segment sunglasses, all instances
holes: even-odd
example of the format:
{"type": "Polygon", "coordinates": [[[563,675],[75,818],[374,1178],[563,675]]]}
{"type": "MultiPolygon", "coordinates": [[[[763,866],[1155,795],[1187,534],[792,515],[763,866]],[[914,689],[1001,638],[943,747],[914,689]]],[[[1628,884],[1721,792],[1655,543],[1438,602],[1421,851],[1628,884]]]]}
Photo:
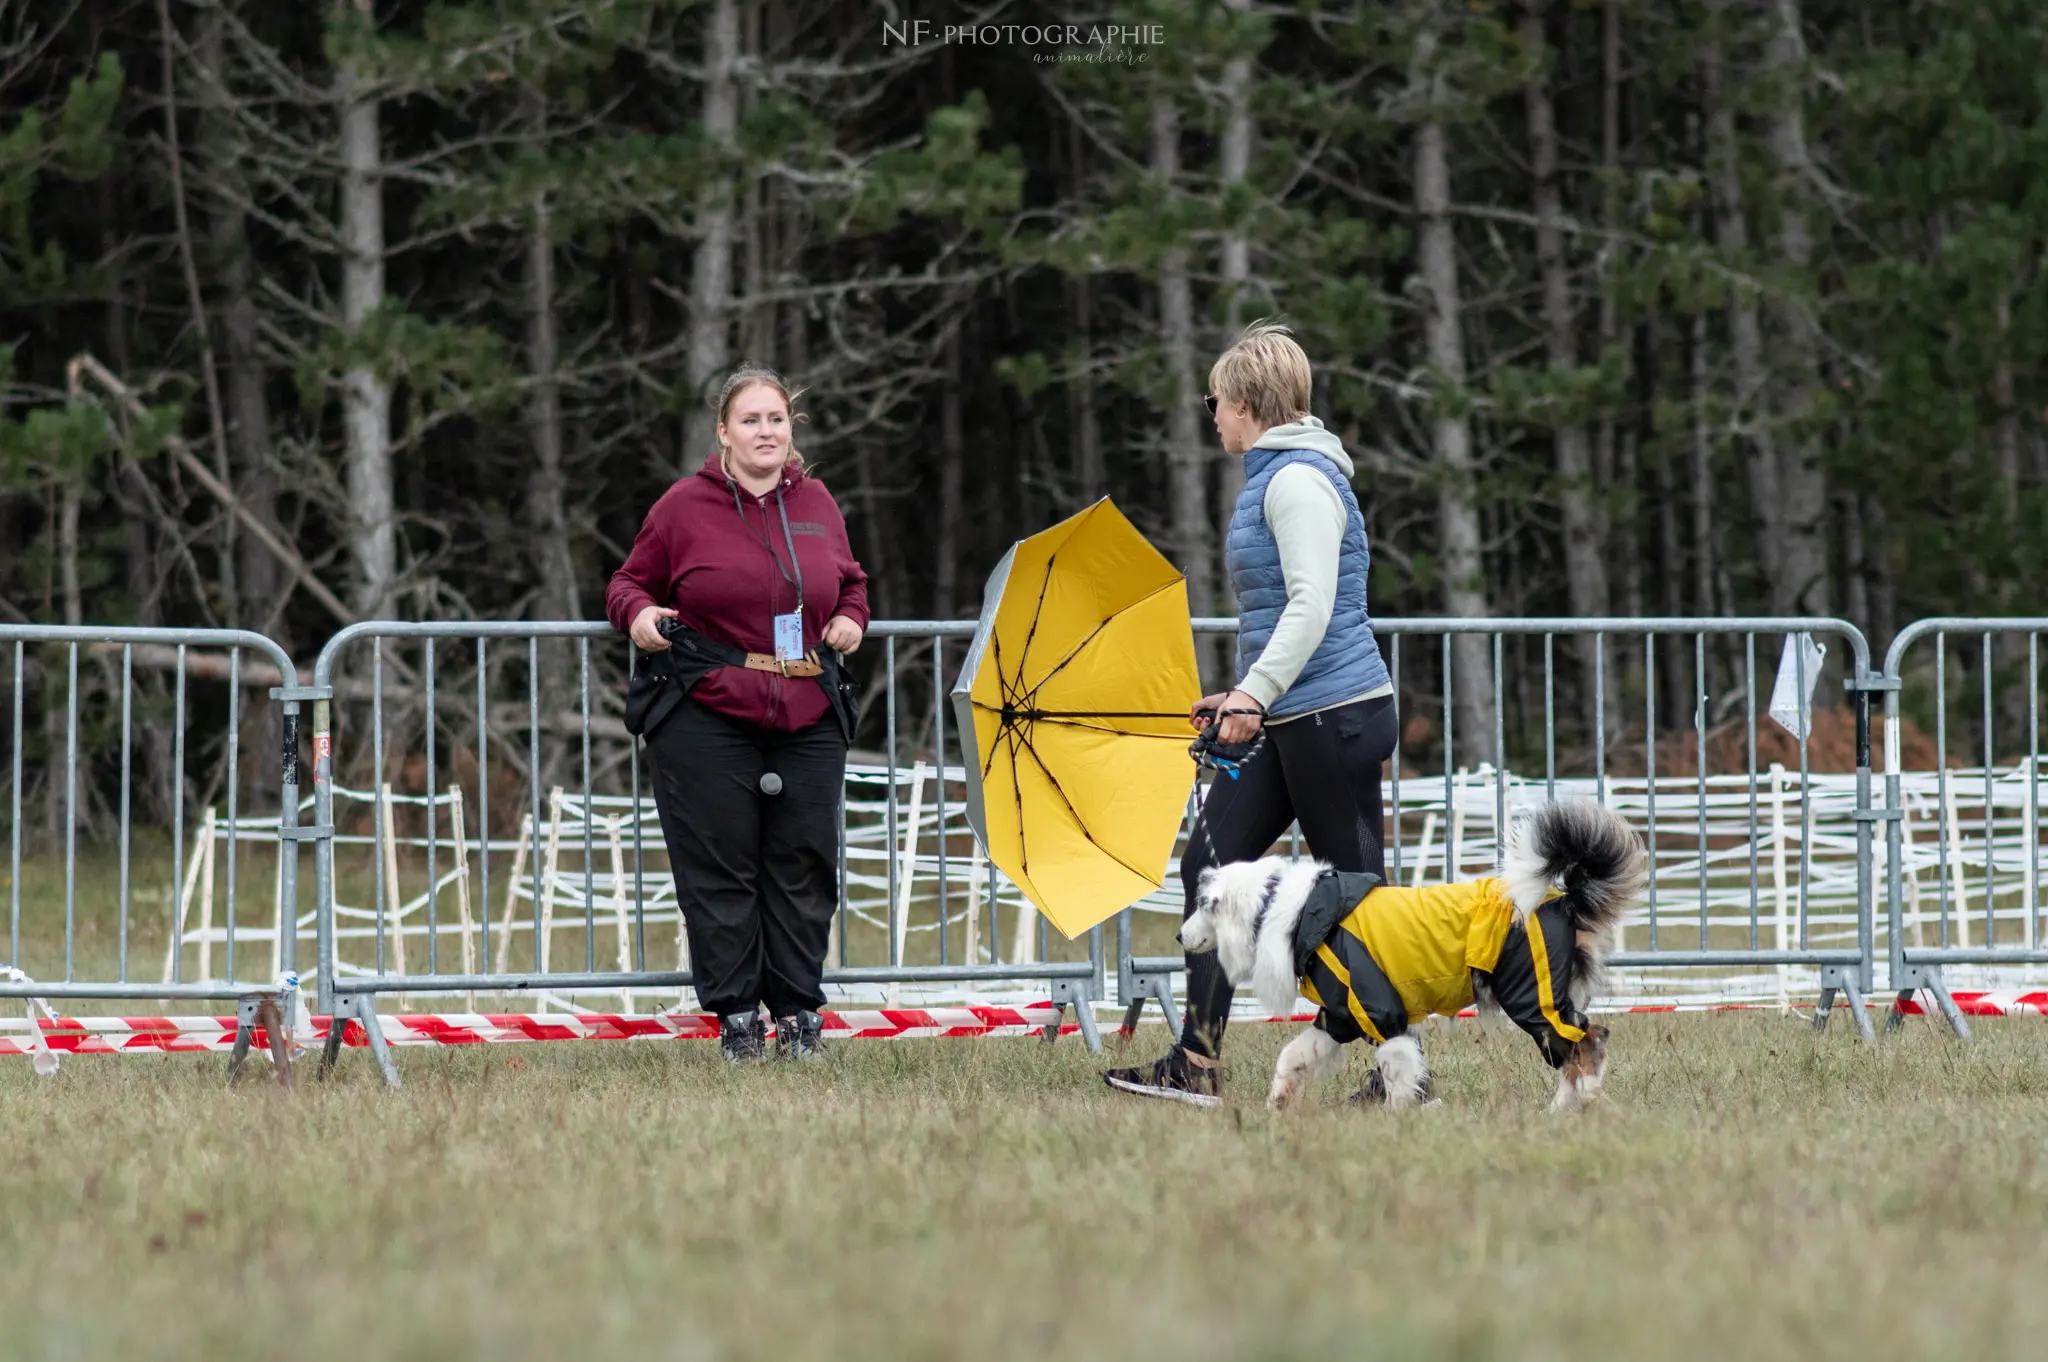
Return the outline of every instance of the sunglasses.
{"type": "Polygon", "coordinates": [[[1218,399],[1214,394],[1204,395],[1203,404],[1211,417],[1215,416],[1218,408],[1218,399]]]}

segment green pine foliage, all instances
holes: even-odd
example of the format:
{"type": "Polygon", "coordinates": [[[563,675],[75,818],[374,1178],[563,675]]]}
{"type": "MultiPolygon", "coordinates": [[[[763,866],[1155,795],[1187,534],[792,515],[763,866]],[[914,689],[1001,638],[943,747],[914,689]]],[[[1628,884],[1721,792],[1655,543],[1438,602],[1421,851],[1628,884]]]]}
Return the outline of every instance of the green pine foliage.
{"type": "MultiPolygon", "coordinates": [[[[1771,594],[1753,458],[1762,441],[1817,444],[1827,486],[1827,598],[1875,635],[1924,613],[2028,610],[2048,539],[2048,112],[2039,75],[2048,14],[2027,0],[1880,5],[1804,0],[1798,59],[1771,65],[1775,3],[1553,0],[1530,41],[1523,0],[1305,0],[1296,4],[1013,4],[989,22],[1157,30],[1159,42],[1086,47],[886,42],[877,11],[832,0],[732,0],[741,37],[732,138],[706,125],[707,27],[719,0],[411,0],[300,9],[226,0],[221,8],[172,6],[187,243],[169,170],[159,19],[151,6],[62,9],[57,32],[0,19],[0,311],[8,368],[0,409],[0,596],[18,617],[49,614],[50,497],[68,482],[108,521],[146,513],[147,533],[82,538],[87,617],[120,615],[137,580],[157,583],[156,619],[200,622],[238,540],[163,451],[165,424],[211,463],[226,390],[229,298],[246,296],[270,425],[260,443],[277,524],[347,594],[341,374],[361,368],[389,380],[404,613],[511,614],[533,600],[536,393],[553,392],[561,436],[560,508],[583,601],[594,602],[651,500],[703,451],[680,448],[699,398],[686,374],[707,196],[731,186],[725,353],[780,366],[808,390],[805,447],[838,494],[889,613],[924,615],[943,580],[974,586],[1008,541],[1077,506],[1091,477],[1150,530],[1172,518],[1159,436],[1183,382],[1200,389],[1232,326],[1265,315],[1289,321],[1317,363],[1316,411],[1353,446],[1374,543],[1376,614],[1440,609],[1432,418],[1460,413],[1471,425],[1490,591],[1503,612],[1566,611],[1557,432],[1586,430],[1613,609],[1758,610],[1771,594]],[[342,326],[338,69],[371,81],[379,103],[385,297],[362,325],[342,326]],[[1424,356],[1413,146],[1425,123],[1445,132],[1467,379],[1445,384],[1424,356]],[[1546,347],[1525,89],[1540,73],[1553,102],[1575,362],[1553,364],[1546,347]],[[1719,48],[1744,241],[1718,221],[1703,54],[1719,48]],[[1196,360],[1179,374],[1162,328],[1162,282],[1171,268],[1193,291],[1196,360]],[[551,268],[554,371],[533,371],[534,234],[551,268]],[[1737,320],[1759,315],[1765,391],[1744,392],[1736,370],[1737,320]],[[145,415],[70,373],[80,354],[113,370],[145,415]],[[1797,110],[1808,164],[1788,173],[1776,134],[1797,110]],[[1799,317],[1812,322],[1811,377],[1789,362],[1799,317]],[[1174,173],[1155,165],[1159,117],[1174,122],[1174,173]],[[201,69],[207,15],[218,15],[219,72],[201,69]],[[1251,137],[1241,177],[1226,167],[1233,126],[1251,137]],[[1781,229],[1804,218],[1806,247],[1796,260],[1781,229]]],[[[302,592],[283,603],[279,629],[312,638],[334,622],[302,592]]],[[[964,5],[896,5],[897,21],[961,22],[964,5]]],[[[1220,521],[1231,484],[1212,444],[1210,514],[1220,521]]]]}

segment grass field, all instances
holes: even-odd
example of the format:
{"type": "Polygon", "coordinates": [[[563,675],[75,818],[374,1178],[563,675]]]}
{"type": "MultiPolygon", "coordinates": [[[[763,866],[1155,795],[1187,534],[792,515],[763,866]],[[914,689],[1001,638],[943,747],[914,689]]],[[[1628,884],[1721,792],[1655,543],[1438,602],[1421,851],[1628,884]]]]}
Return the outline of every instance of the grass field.
{"type": "Polygon", "coordinates": [[[1244,1026],[1233,1036],[1228,1108],[1208,1114],[1116,1096],[1077,1041],[845,1042],[824,1065],[727,1071],[706,1042],[574,1044],[400,1053],[406,1088],[387,1092],[360,1051],[327,1086],[223,1088],[217,1057],[71,1058],[51,1080],[0,1060],[0,1354],[27,1356],[581,1357],[864,1358],[1156,1357],[1627,1358],[2033,1357],[2047,1331],[2048,1027],[1987,1022],[1961,1047],[1923,1020],[1874,1046],[1763,1015],[1618,1018],[1609,1107],[1573,1121],[1546,1116],[1547,1074],[1519,1034],[1434,1023],[1427,1035],[1443,1105],[1402,1115],[1345,1108],[1361,1058],[1305,1112],[1276,1120],[1257,1103],[1274,1053],[1292,1028],[1244,1026]]]}

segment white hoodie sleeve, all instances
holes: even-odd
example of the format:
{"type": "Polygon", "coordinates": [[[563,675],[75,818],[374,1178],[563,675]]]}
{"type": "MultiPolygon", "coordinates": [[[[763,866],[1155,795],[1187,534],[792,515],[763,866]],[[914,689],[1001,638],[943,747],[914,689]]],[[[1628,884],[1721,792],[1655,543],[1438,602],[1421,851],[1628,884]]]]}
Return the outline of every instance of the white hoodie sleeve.
{"type": "Polygon", "coordinates": [[[1268,708],[1287,691],[1322,641],[1332,615],[1346,511],[1330,480],[1314,468],[1295,463],[1279,471],[1268,482],[1263,501],[1264,516],[1277,544],[1287,601],[1266,647],[1238,688],[1268,708]]]}

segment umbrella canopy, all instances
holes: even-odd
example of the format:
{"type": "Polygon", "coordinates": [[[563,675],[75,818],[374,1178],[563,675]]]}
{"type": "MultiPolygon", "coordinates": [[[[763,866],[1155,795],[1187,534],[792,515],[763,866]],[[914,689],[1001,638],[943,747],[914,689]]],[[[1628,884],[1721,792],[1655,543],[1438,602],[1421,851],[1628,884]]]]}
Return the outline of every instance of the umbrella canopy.
{"type": "Polygon", "coordinates": [[[1201,694],[1184,579],[1107,499],[1012,547],[989,578],[979,624],[952,695],[968,773],[969,818],[990,859],[1070,939],[1161,886],[1194,779],[1187,712],[1201,694]]]}

